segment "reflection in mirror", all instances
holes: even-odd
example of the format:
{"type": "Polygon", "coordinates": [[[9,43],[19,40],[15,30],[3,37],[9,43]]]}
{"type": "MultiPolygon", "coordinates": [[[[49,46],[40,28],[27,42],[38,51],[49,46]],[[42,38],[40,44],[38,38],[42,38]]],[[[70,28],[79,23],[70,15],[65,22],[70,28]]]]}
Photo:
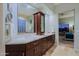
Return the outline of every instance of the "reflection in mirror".
{"type": "Polygon", "coordinates": [[[31,5],[27,4],[21,4],[23,3],[19,4],[18,5],[18,14],[17,12],[18,16],[18,32],[21,33],[26,33],[24,32],[29,33],[33,33],[34,31],[34,22],[32,13],[35,11],[35,7],[34,9],[31,5]]]}

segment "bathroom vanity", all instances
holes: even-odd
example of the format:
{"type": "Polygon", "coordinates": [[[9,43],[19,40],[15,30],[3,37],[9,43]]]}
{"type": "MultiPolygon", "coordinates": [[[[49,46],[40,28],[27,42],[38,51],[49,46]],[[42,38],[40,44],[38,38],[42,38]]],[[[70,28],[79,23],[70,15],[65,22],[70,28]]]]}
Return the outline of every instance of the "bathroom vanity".
{"type": "Polygon", "coordinates": [[[29,15],[29,18],[28,15],[25,13],[30,13],[27,11],[29,10],[24,7],[25,6],[29,4],[18,4],[17,7],[18,8],[17,11],[18,9],[17,14],[16,16],[16,12],[13,10],[15,14],[14,13],[15,17],[11,17],[14,22],[10,21],[8,22],[7,23],[11,22],[10,23],[10,25],[12,24],[15,25],[17,24],[17,27],[15,26],[12,27],[11,26],[6,26],[7,27],[5,31],[6,32],[6,36],[10,37],[11,38],[4,43],[6,43],[5,46],[6,56],[40,56],[45,54],[48,49],[54,45],[55,39],[55,33],[50,33],[45,31],[45,15],[42,11],[34,12],[34,14],[29,15]],[[10,28],[11,27],[11,29],[12,29],[10,32],[9,28],[10,28]],[[14,32],[11,32],[12,30],[14,32]],[[22,13],[24,14],[21,14],[22,13]],[[16,28],[18,29],[15,29],[16,28]]]}
{"type": "Polygon", "coordinates": [[[6,55],[9,56],[41,56],[45,54],[47,50],[53,46],[55,41],[55,35],[53,34],[37,35],[33,34],[35,35],[31,34],[28,38],[27,36],[25,40],[25,38],[19,38],[17,39],[6,43],[6,55]]]}

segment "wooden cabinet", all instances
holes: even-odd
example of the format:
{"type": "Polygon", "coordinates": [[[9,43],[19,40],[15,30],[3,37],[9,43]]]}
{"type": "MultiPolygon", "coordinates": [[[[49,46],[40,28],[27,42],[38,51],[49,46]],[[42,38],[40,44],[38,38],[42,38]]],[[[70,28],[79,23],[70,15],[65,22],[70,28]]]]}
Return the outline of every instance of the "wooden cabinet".
{"type": "Polygon", "coordinates": [[[40,12],[35,13],[33,14],[34,16],[34,32],[38,34],[43,34],[45,31],[45,17],[44,13],[40,12]]]}
{"type": "Polygon", "coordinates": [[[22,44],[10,45],[6,45],[6,52],[7,54],[5,55],[10,56],[43,56],[41,55],[45,54],[46,51],[51,47],[52,47],[55,41],[55,35],[50,35],[50,36],[37,40],[26,44],[22,44]]]}
{"type": "Polygon", "coordinates": [[[19,55],[23,56],[24,55],[26,50],[25,46],[27,45],[23,44],[18,44],[20,45],[16,44],[17,45],[6,45],[5,49],[6,47],[6,55],[9,56],[7,55],[14,56],[12,55],[17,56],[21,56],[19,55]]]}

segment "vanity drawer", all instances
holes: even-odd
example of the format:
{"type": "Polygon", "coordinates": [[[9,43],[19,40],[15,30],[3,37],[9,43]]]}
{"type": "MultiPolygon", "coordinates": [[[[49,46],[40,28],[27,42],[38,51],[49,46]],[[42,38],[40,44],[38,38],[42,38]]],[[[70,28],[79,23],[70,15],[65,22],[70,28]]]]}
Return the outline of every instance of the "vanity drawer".
{"type": "Polygon", "coordinates": [[[4,46],[6,47],[6,56],[18,56],[16,55],[20,56],[25,55],[26,47],[25,49],[25,44],[18,44],[14,45],[8,45],[4,46]]]}
{"type": "Polygon", "coordinates": [[[21,44],[22,45],[19,44],[17,45],[6,45],[6,52],[21,52],[25,51],[25,45],[21,44]]]}

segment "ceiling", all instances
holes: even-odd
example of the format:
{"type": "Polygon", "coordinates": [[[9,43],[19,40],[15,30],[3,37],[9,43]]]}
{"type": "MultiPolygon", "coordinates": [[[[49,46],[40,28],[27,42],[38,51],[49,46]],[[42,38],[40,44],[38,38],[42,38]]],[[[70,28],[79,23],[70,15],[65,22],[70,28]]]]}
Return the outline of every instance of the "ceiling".
{"type": "MultiPolygon", "coordinates": [[[[51,3],[27,3],[23,4],[25,3],[22,3],[18,4],[18,14],[23,15],[29,16],[33,14],[38,11],[42,10],[46,7],[50,9],[52,9],[55,4],[51,3]]],[[[57,4],[56,3],[56,5],[57,5],[57,4]]]]}
{"type": "Polygon", "coordinates": [[[18,14],[29,16],[33,14],[38,11],[48,8],[51,10],[55,9],[56,7],[57,12],[60,13],[74,9],[76,7],[78,6],[76,5],[79,5],[78,3],[24,3],[26,4],[22,3],[24,4],[21,3],[19,4],[18,5],[18,14]]]}
{"type": "Polygon", "coordinates": [[[59,14],[59,18],[63,18],[74,17],[74,10],[69,10],[71,11],[67,11],[59,14]]]}
{"type": "Polygon", "coordinates": [[[24,15],[29,16],[33,14],[33,13],[37,11],[37,8],[36,8],[29,4],[18,4],[18,15],[24,15]]]}

